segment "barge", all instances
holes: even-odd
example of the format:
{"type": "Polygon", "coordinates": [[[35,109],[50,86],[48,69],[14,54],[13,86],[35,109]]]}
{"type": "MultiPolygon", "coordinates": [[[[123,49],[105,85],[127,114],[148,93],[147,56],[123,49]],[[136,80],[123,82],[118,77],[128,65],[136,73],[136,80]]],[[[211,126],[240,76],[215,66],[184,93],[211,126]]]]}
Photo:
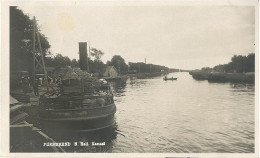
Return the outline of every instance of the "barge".
{"type": "Polygon", "coordinates": [[[52,91],[40,96],[39,103],[39,117],[41,121],[41,125],[45,128],[65,129],[70,130],[79,130],[90,131],[102,129],[114,125],[114,115],[116,112],[116,106],[113,99],[113,94],[109,85],[105,80],[91,75],[88,71],[87,44],[86,42],[80,42],[79,45],[80,64],[80,68],[72,68],[68,67],[57,70],[53,75],[55,79],[55,83],[56,87],[49,87],[52,91]]]}
{"type": "Polygon", "coordinates": [[[58,93],[51,96],[47,94],[41,96],[39,100],[39,115],[42,125],[46,128],[53,128],[90,131],[102,129],[113,125],[114,121],[114,115],[116,112],[116,107],[113,99],[113,95],[110,86],[103,80],[91,77],[90,75],[83,76],[78,74],[83,72],[82,71],[68,68],[63,76],[61,76],[61,82],[56,92],[58,93]]]}

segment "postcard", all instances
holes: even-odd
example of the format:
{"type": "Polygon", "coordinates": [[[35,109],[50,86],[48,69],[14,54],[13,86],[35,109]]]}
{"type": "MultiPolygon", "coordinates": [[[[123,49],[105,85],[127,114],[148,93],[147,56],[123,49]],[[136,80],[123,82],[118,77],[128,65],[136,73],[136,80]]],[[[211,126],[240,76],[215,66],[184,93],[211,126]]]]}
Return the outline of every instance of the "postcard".
{"type": "Polygon", "coordinates": [[[259,4],[255,1],[110,1],[2,1],[1,72],[1,127],[1,156],[6,157],[129,157],[237,157],[258,158],[259,138],[258,133],[259,119],[259,4]]]}

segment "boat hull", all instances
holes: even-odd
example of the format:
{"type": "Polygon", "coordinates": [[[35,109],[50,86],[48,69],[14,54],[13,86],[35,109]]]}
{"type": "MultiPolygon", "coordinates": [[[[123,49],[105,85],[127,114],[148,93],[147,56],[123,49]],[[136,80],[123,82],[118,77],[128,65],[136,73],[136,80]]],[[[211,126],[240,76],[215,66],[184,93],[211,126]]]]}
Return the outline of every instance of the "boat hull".
{"type": "Polygon", "coordinates": [[[110,104],[110,105],[102,107],[87,109],[69,109],[51,110],[43,109],[39,111],[41,124],[45,128],[50,128],[72,130],[91,131],[103,129],[113,125],[114,123],[114,115],[116,111],[116,107],[115,104],[110,104]]]}
{"type": "Polygon", "coordinates": [[[167,80],[177,80],[177,78],[164,78],[165,82],[167,80]]]}

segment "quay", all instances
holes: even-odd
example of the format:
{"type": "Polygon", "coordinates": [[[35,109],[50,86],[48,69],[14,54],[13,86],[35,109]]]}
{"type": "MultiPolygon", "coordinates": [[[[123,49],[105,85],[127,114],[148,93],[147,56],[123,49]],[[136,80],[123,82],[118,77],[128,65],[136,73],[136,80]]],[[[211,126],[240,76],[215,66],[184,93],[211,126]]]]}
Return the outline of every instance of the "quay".
{"type": "Polygon", "coordinates": [[[55,140],[54,140],[42,131],[37,124],[37,114],[34,112],[37,112],[37,102],[34,101],[37,100],[37,97],[32,97],[31,99],[29,94],[16,93],[14,95],[17,99],[11,96],[10,99],[10,152],[66,152],[61,147],[57,146],[55,146],[43,147],[44,142],[47,142],[56,143],[55,140]],[[30,102],[30,98],[31,100],[34,102],[30,102]],[[20,101],[17,100],[22,100],[20,101]]]}

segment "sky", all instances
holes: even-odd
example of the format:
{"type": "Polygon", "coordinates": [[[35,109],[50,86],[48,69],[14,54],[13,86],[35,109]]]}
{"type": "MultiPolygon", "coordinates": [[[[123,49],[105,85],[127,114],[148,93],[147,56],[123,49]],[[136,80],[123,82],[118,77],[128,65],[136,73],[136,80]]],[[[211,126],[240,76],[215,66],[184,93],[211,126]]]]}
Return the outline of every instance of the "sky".
{"type": "Polygon", "coordinates": [[[200,5],[192,6],[172,5],[168,6],[154,5],[127,6],[121,5],[97,6],[48,6],[18,5],[18,7],[31,17],[35,16],[42,32],[47,37],[51,47],[50,51],[54,54],[59,53],[72,59],[79,59],[78,48],[78,42],[89,42],[90,46],[101,50],[106,54],[101,58],[104,63],[115,55],[120,55],[128,62],[144,62],[146,57],[147,63],[162,65],[172,68],[185,69],[199,69],[203,67],[214,67],[215,65],[228,63],[233,55],[247,55],[255,52],[255,11],[253,6],[219,6],[215,5],[209,6],[200,5]]]}

